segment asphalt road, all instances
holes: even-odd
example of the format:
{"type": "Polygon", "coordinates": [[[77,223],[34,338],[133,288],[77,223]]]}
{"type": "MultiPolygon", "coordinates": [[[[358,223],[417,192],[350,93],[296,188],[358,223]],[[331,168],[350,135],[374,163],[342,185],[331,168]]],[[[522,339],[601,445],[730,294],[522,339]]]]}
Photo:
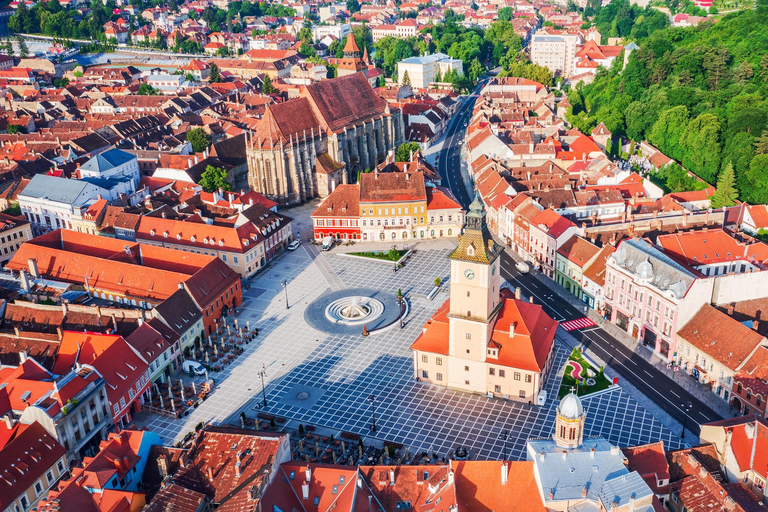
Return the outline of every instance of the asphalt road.
{"type": "MultiPolygon", "coordinates": [[[[601,328],[597,326],[569,332],[583,345],[587,355],[591,353],[607,364],[619,375],[638,389],[676,420],[698,435],[700,425],[721,419],[721,416],[655,367],[601,328]]],[[[465,124],[469,119],[482,82],[464,103],[449,124],[444,145],[439,155],[438,169],[444,181],[465,209],[473,199],[462,181],[460,159],[461,149],[460,142],[465,136],[465,124]]],[[[502,276],[514,287],[520,287],[524,297],[533,296],[535,302],[542,305],[549,315],[561,322],[586,317],[585,310],[580,310],[561,297],[546,283],[530,274],[521,274],[515,267],[515,260],[505,252],[501,257],[502,276]]]]}

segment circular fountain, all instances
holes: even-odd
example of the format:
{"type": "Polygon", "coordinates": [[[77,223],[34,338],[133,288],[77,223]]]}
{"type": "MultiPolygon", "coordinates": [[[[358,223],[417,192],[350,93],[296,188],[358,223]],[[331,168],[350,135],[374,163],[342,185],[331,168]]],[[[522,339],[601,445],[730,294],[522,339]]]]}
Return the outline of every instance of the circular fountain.
{"type": "Polygon", "coordinates": [[[310,326],[321,331],[334,334],[355,335],[359,336],[363,331],[364,325],[366,331],[373,332],[395,324],[403,313],[401,305],[394,293],[385,293],[379,290],[360,288],[331,291],[322,295],[309,304],[304,315],[305,319],[310,326]]]}
{"type": "Polygon", "coordinates": [[[370,297],[358,296],[354,295],[340,298],[333,301],[328,304],[325,309],[325,316],[328,320],[337,324],[350,325],[360,325],[371,322],[379,317],[384,311],[384,304],[380,301],[370,297]]]}

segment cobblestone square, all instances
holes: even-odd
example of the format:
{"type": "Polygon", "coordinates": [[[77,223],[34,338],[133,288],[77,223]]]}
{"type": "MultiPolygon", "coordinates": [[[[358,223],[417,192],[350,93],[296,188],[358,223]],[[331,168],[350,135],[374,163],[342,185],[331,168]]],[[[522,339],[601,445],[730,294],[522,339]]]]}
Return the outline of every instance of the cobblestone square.
{"type": "MultiPolygon", "coordinates": [[[[237,322],[259,328],[260,333],[240,357],[220,372],[211,374],[217,383],[213,395],[185,417],[177,420],[151,415],[139,415],[136,421],[161,435],[166,442],[178,441],[199,422],[239,424],[241,410],[251,419],[264,409],[259,371],[266,370],[266,413],[287,419],[292,429],[300,423],[402,444],[413,453],[426,452],[446,456],[459,445],[467,448],[475,459],[501,459],[503,451],[502,432],[508,432],[507,453],[512,460],[525,458],[525,441],[532,437],[550,436],[553,431],[557,392],[569,350],[558,340],[554,369],[546,383],[549,399],[542,407],[449,390],[414,381],[410,346],[430,316],[448,296],[449,253],[452,248],[450,241],[421,242],[405,267],[395,273],[384,263],[342,256],[337,249],[327,254],[308,244],[287,253],[250,283],[237,322]],[[371,288],[395,295],[399,288],[410,299],[411,309],[403,329],[397,327],[367,336],[319,332],[304,321],[304,311],[311,302],[327,291],[359,287],[371,288]],[[437,276],[445,282],[432,301],[427,298],[437,276]],[[370,431],[372,419],[370,395],[375,395],[376,433],[370,431]],[[287,283],[288,309],[285,302],[284,279],[287,283]]],[[[680,447],[680,439],[617,386],[582,399],[587,412],[586,435],[601,435],[624,447],[663,439],[668,450],[680,447]]]]}

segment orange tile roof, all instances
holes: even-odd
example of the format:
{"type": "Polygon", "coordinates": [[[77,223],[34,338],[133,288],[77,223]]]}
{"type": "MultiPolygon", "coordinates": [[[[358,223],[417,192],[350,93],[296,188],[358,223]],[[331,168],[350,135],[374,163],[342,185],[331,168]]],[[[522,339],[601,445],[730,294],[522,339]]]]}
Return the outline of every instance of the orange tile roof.
{"type": "Polygon", "coordinates": [[[461,209],[461,205],[454,199],[451,193],[447,189],[435,187],[426,187],[427,197],[427,210],[454,209],[461,209]]]}
{"type": "MultiPolygon", "coordinates": [[[[499,365],[531,371],[541,371],[545,366],[547,358],[552,349],[558,323],[546,315],[541,306],[521,301],[515,300],[509,290],[503,288],[501,295],[502,306],[495,318],[491,340],[499,347],[498,356],[493,362],[499,365]],[[514,336],[510,338],[510,328],[515,325],[514,336]]],[[[450,309],[450,300],[447,300],[425,325],[424,329],[411,346],[411,350],[449,355],[449,320],[447,315],[450,309]]]]}
{"type": "Polygon", "coordinates": [[[666,494],[667,490],[667,486],[660,488],[657,484],[657,480],[670,480],[669,467],[663,442],[659,442],[640,446],[624,448],[622,451],[628,460],[628,466],[629,470],[638,472],[643,478],[652,490],[657,494],[666,494]]]}
{"type": "Polygon", "coordinates": [[[501,476],[503,469],[503,461],[452,461],[451,466],[454,472],[459,508],[470,511],[542,512],[547,510],[543,503],[534,474],[534,463],[530,461],[507,462],[506,483],[501,483],[501,476]]]}
{"type": "Polygon", "coordinates": [[[735,239],[722,229],[715,230],[700,230],[659,236],[656,241],[668,255],[689,266],[747,260],[759,266],[763,266],[768,260],[768,245],[762,242],[747,244],[735,239]]]}
{"type": "Polygon", "coordinates": [[[765,338],[758,333],[709,304],[704,304],[699,310],[678,332],[678,336],[733,371],[739,370],[752,354],[763,342],[765,338]]]}

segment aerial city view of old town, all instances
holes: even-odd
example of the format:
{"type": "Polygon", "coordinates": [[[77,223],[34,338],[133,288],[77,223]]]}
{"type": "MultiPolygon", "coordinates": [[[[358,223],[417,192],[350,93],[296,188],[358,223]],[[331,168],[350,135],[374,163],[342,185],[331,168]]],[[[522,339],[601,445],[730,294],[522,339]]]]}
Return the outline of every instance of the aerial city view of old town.
{"type": "Polygon", "coordinates": [[[768,500],[768,0],[0,0],[0,512],[766,512],[768,500]]]}

